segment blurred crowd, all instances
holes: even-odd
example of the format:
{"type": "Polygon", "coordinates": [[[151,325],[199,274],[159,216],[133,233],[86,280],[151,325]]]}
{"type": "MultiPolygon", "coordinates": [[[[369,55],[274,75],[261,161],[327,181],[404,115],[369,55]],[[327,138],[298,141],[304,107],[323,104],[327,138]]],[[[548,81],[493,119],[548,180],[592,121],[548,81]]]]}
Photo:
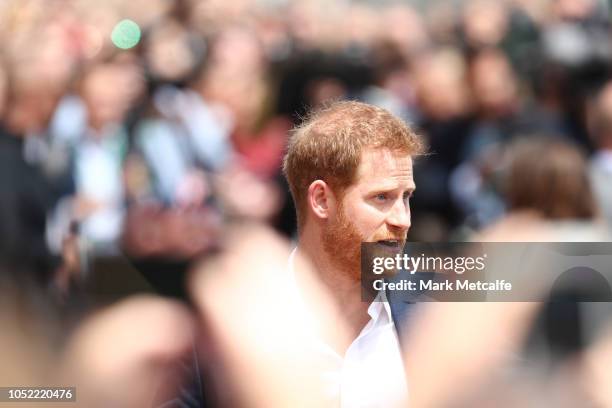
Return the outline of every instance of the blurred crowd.
{"type": "MultiPolygon", "coordinates": [[[[190,259],[215,247],[224,221],[250,219],[266,222],[291,238],[296,229],[292,203],[279,169],[289,131],[308,111],[340,98],[358,99],[387,108],[423,134],[431,154],[417,162],[411,241],[459,240],[495,222],[512,208],[505,180],[506,154],[514,140],[545,136],[551,141],[565,141],[581,152],[572,159],[582,161],[593,188],[585,189],[595,202],[591,216],[612,220],[612,192],[606,185],[611,166],[612,87],[608,81],[611,57],[608,3],[596,0],[486,1],[369,4],[365,2],[216,1],[95,2],[74,0],[49,1],[4,1],[1,6],[0,104],[3,192],[0,204],[2,255],[33,264],[48,277],[60,267],[61,254],[73,253],[59,283],[65,285],[71,270],[85,267],[87,256],[114,256],[123,251],[136,258],[190,259]],[[128,19],[139,28],[129,31],[123,24],[128,19]]],[[[544,193],[547,183],[535,188],[544,193]]]]}
{"type": "MultiPolygon", "coordinates": [[[[337,99],[358,99],[387,109],[410,124],[427,141],[429,154],[415,162],[416,191],[411,201],[412,221],[409,241],[439,241],[472,239],[594,241],[607,240],[612,227],[612,97],[612,47],[609,3],[602,0],[483,0],[407,2],[251,0],[53,0],[5,0],[0,3],[0,253],[2,273],[64,295],[88,270],[93,258],[125,256],[135,261],[188,262],[222,247],[224,231],[229,224],[255,221],[267,224],[290,239],[296,235],[296,221],[290,195],[280,168],[289,132],[310,111],[337,99]],[[548,226],[556,224],[539,238],[525,225],[548,226]],[[140,30],[130,31],[119,23],[129,18],[140,30]],[[125,50],[121,35],[136,44],[125,50]]],[[[176,319],[171,327],[155,327],[161,332],[188,328],[184,310],[167,305],[159,309],[176,319]]],[[[156,349],[160,360],[190,347],[182,337],[156,349]]],[[[98,348],[93,329],[75,347],[76,351],[98,348]]],[[[129,324],[108,321],[114,332],[128,328],[129,324]]],[[[600,347],[609,354],[609,343],[600,347]]]]}

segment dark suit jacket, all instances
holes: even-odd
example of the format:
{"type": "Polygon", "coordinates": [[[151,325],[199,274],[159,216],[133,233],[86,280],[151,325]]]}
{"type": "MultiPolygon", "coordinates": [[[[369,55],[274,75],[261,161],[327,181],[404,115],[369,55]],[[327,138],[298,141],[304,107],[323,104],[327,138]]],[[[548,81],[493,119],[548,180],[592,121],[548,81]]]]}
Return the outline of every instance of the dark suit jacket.
{"type": "Polygon", "coordinates": [[[0,124],[0,263],[5,266],[2,273],[15,274],[11,271],[19,271],[19,276],[11,276],[11,278],[32,280],[45,286],[48,279],[58,260],[54,258],[47,248],[45,239],[46,215],[54,203],[56,198],[52,189],[40,169],[26,162],[23,157],[23,138],[9,134],[2,129],[0,124]],[[28,271],[34,276],[22,276],[21,271],[28,271]]]}

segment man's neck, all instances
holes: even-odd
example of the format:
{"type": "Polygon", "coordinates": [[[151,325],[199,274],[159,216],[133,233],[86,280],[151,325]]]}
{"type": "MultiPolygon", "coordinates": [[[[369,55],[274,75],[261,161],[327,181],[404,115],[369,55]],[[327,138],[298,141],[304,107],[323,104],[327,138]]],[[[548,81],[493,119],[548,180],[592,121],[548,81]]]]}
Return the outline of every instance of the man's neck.
{"type": "MultiPolygon", "coordinates": [[[[367,312],[369,304],[361,299],[361,286],[360,282],[353,279],[350,274],[335,267],[325,252],[320,244],[320,238],[316,237],[309,237],[301,233],[298,250],[311,262],[314,268],[314,274],[331,296],[340,314],[340,318],[344,320],[349,327],[351,339],[355,339],[369,320],[369,316],[367,312]]],[[[299,271],[297,278],[299,284],[299,271]]]]}

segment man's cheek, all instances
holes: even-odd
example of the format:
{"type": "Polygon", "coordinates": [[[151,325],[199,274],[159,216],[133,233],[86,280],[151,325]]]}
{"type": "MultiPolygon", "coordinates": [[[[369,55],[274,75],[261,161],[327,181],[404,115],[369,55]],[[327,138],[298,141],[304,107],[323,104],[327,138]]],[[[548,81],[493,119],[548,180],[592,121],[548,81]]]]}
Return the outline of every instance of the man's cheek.
{"type": "Polygon", "coordinates": [[[381,240],[388,239],[390,238],[390,234],[389,234],[387,229],[384,224],[382,224],[377,227],[373,233],[371,233],[366,241],[369,242],[375,242],[381,240]]]}
{"type": "Polygon", "coordinates": [[[361,231],[365,241],[372,241],[377,240],[377,236],[386,237],[386,231],[387,231],[383,217],[376,216],[376,214],[368,214],[368,216],[362,219],[361,226],[356,222],[357,226],[361,231]]]}

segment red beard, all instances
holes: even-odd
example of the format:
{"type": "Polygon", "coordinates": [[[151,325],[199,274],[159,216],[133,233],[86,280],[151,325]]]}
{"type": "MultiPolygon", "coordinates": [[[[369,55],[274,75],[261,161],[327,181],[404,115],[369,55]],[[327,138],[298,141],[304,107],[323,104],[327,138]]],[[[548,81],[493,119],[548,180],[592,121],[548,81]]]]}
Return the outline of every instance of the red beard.
{"type": "MultiPolygon", "coordinates": [[[[354,225],[346,215],[343,205],[339,205],[337,218],[332,222],[328,226],[322,235],[323,248],[334,267],[341,271],[352,280],[356,282],[360,281],[361,277],[361,243],[366,242],[367,238],[362,236],[354,225]]],[[[406,241],[406,232],[393,232],[386,230],[377,232],[372,240],[374,242],[381,240],[391,239],[399,241],[400,248],[396,253],[400,253],[404,246],[406,241]]],[[[391,256],[388,254],[381,254],[387,256],[391,256]]]]}
{"type": "Polygon", "coordinates": [[[358,282],[361,277],[361,243],[364,239],[357,230],[354,224],[350,221],[346,215],[341,203],[338,209],[338,216],[327,228],[322,235],[323,248],[335,268],[341,271],[352,280],[358,282]]]}

